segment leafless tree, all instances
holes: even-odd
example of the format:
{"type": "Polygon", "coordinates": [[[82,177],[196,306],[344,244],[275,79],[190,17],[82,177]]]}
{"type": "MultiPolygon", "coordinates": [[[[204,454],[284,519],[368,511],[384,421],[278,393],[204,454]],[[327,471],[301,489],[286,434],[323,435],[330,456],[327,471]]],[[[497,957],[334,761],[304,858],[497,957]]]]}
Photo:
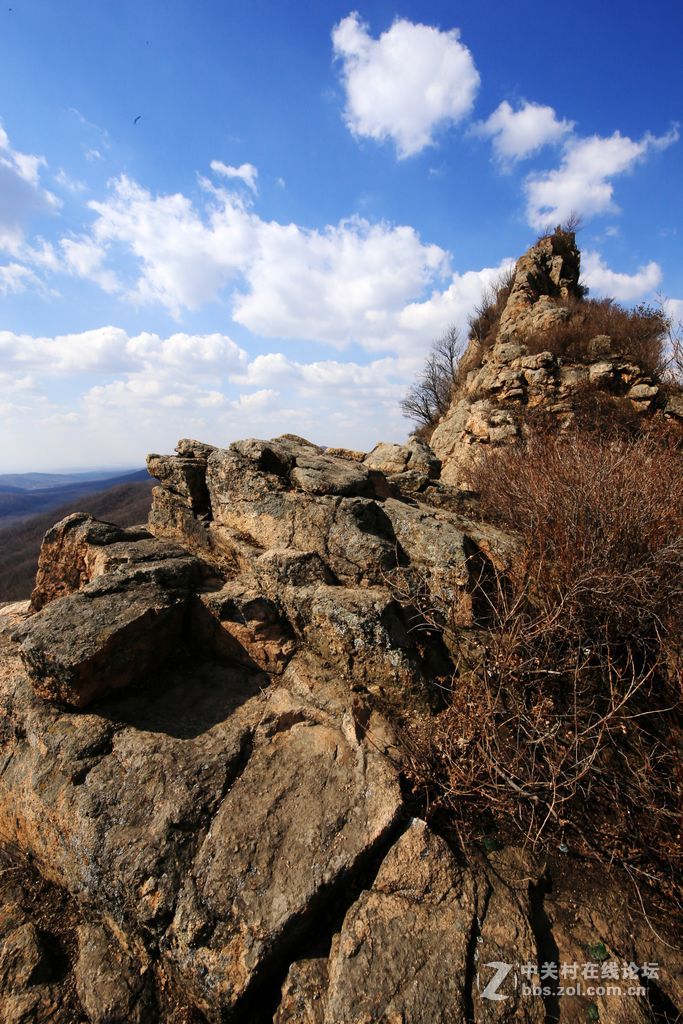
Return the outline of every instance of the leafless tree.
{"type": "Polygon", "coordinates": [[[416,420],[420,426],[432,426],[446,412],[450,405],[453,389],[457,379],[459,362],[463,352],[457,328],[451,325],[440,339],[436,341],[427,359],[419,380],[409,390],[401,404],[402,412],[409,418],[416,420]]]}

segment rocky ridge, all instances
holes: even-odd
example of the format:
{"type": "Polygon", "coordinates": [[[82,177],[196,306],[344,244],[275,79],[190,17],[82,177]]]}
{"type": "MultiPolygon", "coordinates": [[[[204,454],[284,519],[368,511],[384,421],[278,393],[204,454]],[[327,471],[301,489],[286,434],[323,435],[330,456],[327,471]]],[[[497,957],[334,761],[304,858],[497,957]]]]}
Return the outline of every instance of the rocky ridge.
{"type": "MultiPolygon", "coordinates": [[[[173,455],[150,455],[149,470],[158,481],[147,529],[122,530],[80,514],[68,517],[46,534],[32,603],[0,607],[0,832],[10,870],[0,875],[0,1023],[134,1021],[344,1024],[583,1020],[618,1022],[670,1020],[683,997],[664,932],[651,930],[619,889],[562,853],[541,862],[527,849],[470,850],[466,857],[424,822],[402,781],[402,753],[385,710],[406,700],[428,708],[438,697],[438,681],[453,674],[451,652],[397,599],[396,573],[411,574],[428,593],[448,594],[457,623],[477,637],[477,588],[488,567],[505,571],[515,563],[517,539],[477,519],[459,488],[462,452],[472,446],[453,408],[438,429],[433,448],[414,438],[405,445],[381,444],[368,454],[323,449],[297,436],[235,442],[225,449],[183,439],[173,455]],[[620,963],[667,965],[639,997],[524,995],[520,966],[588,961],[596,948],[620,963]],[[514,969],[497,1000],[485,990],[498,962],[514,969]],[[444,440],[450,417],[453,442],[444,440]]],[[[543,250],[541,276],[534,251],[519,267],[496,345],[478,373],[491,378],[524,359],[514,325],[556,317],[554,298],[578,279],[578,263],[543,250]]],[[[554,389],[566,367],[522,367],[526,388],[554,389]]],[[[504,391],[489,388],[486,444],[512,437],[491,434],[504,391]]]]}
{"type": "Polygon", "coordinates": [[[569,319],[568,300],[580,298],[580,256],[573,233],[558,231],[540,240],[516,262],[510,292],[501,315],[493,344],[484,352],[476,339],[471,341],[462,361],[464,372],[450,407],[433,430],[429,444],[442,463],[441,481],[467,487],[469,467],[481,446],[496,446],[514,443],[534,431],[527,414],[533,410],[544,414],[561,428],[570,425],[581,401],[593,408],[602,396],[611,396],[624,401],[626,409],[644,417],[658,414],[683,429],[683,400],[680,395],[668,394],[645,370],[620,350],[608,335],[597,335],[588,342],[589,359],[579,362],[561,358],[549,351],[531,352],[525,341],[530,335],[537,337],[569,319]]]}

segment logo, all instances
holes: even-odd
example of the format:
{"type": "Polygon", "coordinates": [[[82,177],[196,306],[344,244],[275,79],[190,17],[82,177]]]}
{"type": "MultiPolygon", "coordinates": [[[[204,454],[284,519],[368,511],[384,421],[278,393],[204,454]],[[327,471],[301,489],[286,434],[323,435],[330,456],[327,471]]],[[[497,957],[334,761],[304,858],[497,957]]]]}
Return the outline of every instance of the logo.
{"type": "MultiPolygon", "coordinates": [[[[499,990],[514,967],[507,963],[494,961],[484,964],[483,966],[495,970],[494,974],[481,992],[482,997],[490,1000],[499,1001],[505,1000],[509,997],[499,992],[499,990]]],[[[477,974],[477,985],[480,989],[480,983],[479,974],[477,974]]]]}

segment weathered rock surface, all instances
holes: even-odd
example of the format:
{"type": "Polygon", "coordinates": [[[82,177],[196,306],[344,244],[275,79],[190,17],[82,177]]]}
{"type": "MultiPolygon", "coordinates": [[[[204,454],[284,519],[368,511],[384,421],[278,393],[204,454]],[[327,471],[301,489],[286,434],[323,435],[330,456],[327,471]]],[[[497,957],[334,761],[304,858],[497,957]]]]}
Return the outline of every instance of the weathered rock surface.
{"type": "Polygon", "coordinates": [[[47,534],[46,551],[41,556],[40,578],[31,605],[40,609],[18,629],[16,638],[21,641],[21,654],[39,695],[81,708],[108,691],[127,686],[158,667],[177,650],[182,641],[184,620],[190,593],[202,580],[201,563],[170,542],[156,540],[148,535],[132,536],[108,525],[77,514],[67,518],[47,534]]]}
{"type": "MultiPolygon", "coordinates": [[[[0,610],[0,833],[79,909],[67,973],[44,976],[38,923],[19,915],[3,962],[17,987],[3,1008],[8,1021],[234,1021],[322,1024],[456,1020],[541,1022],[548,1008],[510,988],[503,1003],[484,998],[485,964],[532,962],[541,955],[537,915],[529,898],[529,881],[541,873],[530,861],[460,864],[444,841],[417,819],[409,823],[400,785],[401,751],[374,698],[429,697],[430,680],[452,671],[447,650],[420,641],[391,581],[394,574],[414,574],[421,586],[449,596],[456,622],[477,626],[476,583],[485,565],[506,567],[515,556],[514,539],[461,513],[456,494],[430,476],[436,463],[422,446],[413,446],[428,483],[416,492],[409,479],[412,455],[377,449],[384,469],[323,451],[298,438],[240,442],[222,451],[182,441],[177,458],[158,457],[153,465],[162,478],[150,522],[154,534],[122,532],[84,517],[71,517],[48,534],[35,612],[19,605],[0,610]]],[[[606,1003],[604,1021],[627,1020],[606,1003]]]]}
{"type": "Polygon", "coordinates": [[[141,963],[132,952],[121,945],[113,934],[101,924],[83,924],[77,928],[78,956],[74,969],[77,992],[82,1006],[92,1024],[144,1024],[149,1018],[152,1002],[150,979],[147,975],[148,963],[141,963]]]}
{"type": "MultiPolygon", "coordinates": [[[[149,1022],[153,1024],[335,1024],[582,1021],[595,1009],[606,1024],[672,1019],[682,991],[664,943],[611,884],[563,854],[540,865],[529,851],[514,848],[460,856],[409,809],[402,776],[406,756],[385,714],[386,707],[432,707],[455,668],[447,647],[409,605],[405,585],[447,604],[454,626],[477,634],[482,624],[482,588],[492,573],[515,565],[516,539],[475,518],[476,501],[459,493],[476,446],[512,443],[520,434],[517,407],[547,408],[559,417],[571,417],[573,397],[583,387],[618,389],[637,411],[665,402],[657,386],[597,336],[589,365],[565,365],[548,352],[528,354],[523,334],[553,325],[578,287],[578,251],[544,240],[519,262],[498,339],[434,434],[433,448],[414,438],[404,445],[379,444],[368,454],[321,448],[297,436],[239,441],[223,449],[184,439],[173,456],[151,455],[148,466],[158,480],[147,530],[123,530],[82,515],[70,516],[46,534],[32,603],[0,607],[0,846],[10,850],[11,872],[0,871],[0,1024],[149,1022]],[[523,992],[521,967],[584,960],[597,941],[617,960],[668,964],[647,996],[559,999],[554,988],[542,998],[523,992]],[[500,964],[511,967],[496,999],[486,987],[500,964]]],[[[669,419],[681,410],[667,397],[669,419]]]]}
{"type": "Polygon", "coordinates": [[[517,261],[509,294],[492,347],[482,353],[480,343],[473,339],[463,358],[464,379],[455,392],[451,406],[436,426],[430,438],[431,448],[442,464],[440,481],[466,489],[470,486],[468,471],[482,446],[493,447],[515,443],[530,434],[529,411],[541,412],[561,429],[572,424],[579,402],[598,400],[601,394],[620,397],[632,411],[645,415],[660,409],[669,419],[676,420],[680,397],[666,395],[643,369],[622,355],[607,335],[597,335],[587,346],[590,357],[584,364],[563,360],[549,351],[530,352],[525,342],[532,335],[537,343],[549,329],[569,319],[568,301],[580,295],[580,255],[572,233],[559,231],[542,239],[517,261]]]}
{"type": "Polygon", "coordinates": [[[169,954],[207,1014],[237,1004],[279,945],[292,943],[321,895],[347,880],[363,858],[388,836],[399,817],[401,801],[398,787],[390,767],[371,747],[358,740],[350,717],[336,726],[282,690],[274,694],[268,712],[259,727],[254,748],[245,769],[223,801],[183,886],[168,936],[169,954]]]}
{"type": "Polygon", "coordinates": [[[23,671],[13,643],[4,637],[2,701],[25,731],[4,743],[0,774],[1,831],[33,854],[42,871],[82,901],[132,933],[155,937],[185,990],[213,1020],[237,1004],[315,919],[319,908],[390,835],[402,812],[396,769],[358,727],[351,710],[333,715],[282,688],[262,692],[264,674],[210,665],[168,667],[144,688],[108,699],[97,714],[64,713],[40,700],[23,671]]]}
{"type": "Polygon", "coordinates": [[[453,963],[466,963],[472,928],[476,923],[478,903],[476,884],[471,873],[460,870],[444,841],[433,835],[422,822],[413,822],[384,860],[371,890],[363,893],[349,911],[331,949],[325,1021],[331,1024],[367,1024],[382,1020],[409,1020],[419,1024],[442,1024],[467,1017],[466,974],[453,970],[453,963]]]}
{"type": "Polygon", "coordinates": [[[313,958],[292,963],[283,986],[280,1003],[272,1024],[325,1024],[325,996],[329,980],[328,961],[324,958],[313,958]]]}
{"type": "MultiPolygon", "coordinates": [[[[32,610],[38,611],[51,601],[76,591],[108,568],[108,546],[118,545],[120,551],[122,545],[145,537],[152,539],[146,531],[124,530],[112,524],[101,522],[84,513],[74,513],[58,523],[45,535],[41,549],[35,586],[31,600],[32,610]]],[[[137,546],[132,550],[139,551],[137,546]]]]}
{"type": "Polygon", "coordinates": [[[411,438],[405,445],[381,443],[363,458],[363,464],[384,474],[390,482],[394,481],[403,492],[421,492],[432,482],[440,476],[441,464],[430,447],[423,441],[418,438],[411,438]]]}

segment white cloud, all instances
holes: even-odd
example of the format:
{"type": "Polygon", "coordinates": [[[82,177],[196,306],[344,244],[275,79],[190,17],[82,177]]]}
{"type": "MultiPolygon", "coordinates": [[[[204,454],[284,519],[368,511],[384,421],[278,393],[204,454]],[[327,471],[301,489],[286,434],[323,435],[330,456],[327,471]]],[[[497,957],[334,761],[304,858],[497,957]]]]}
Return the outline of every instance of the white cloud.
{"type": "Polygon", "coordinates": [[[674,329],[677,329],[679,325],[683,324],[683,299],[668,298],[665,299],[663,304],[666,315],[671,319],[674,329]]]}
{"type": "Polygon", "coordinates": [[[435,290],[427,300],[408,304],[401,312],[398,318],[399,327],[411,334],[436,338],[448,327],[457,326],[464,341],[467,335],[467,319],[478,303],[483,293],[500,278],[501,274],[513,264],[512,259],[504,259],[497,268],[484,268],[478,271],[469,271],[462,274],[455,273],[448,287],[444,290],[435,290]]]}
{"type": "Polygon", "coordinates": [[[211,375],[235,372],[246,363],[246,353],[227,336],[219,334],[199,335],[175,334],[165,339],[147,331],[131,337],[121,328],[109,326],[81,332],[53,337],[37,337],[0,330],[0,360],[5,370],[23,374],[29,369],[38,371],[42,377],[76,374],[91,374],[156,372],[161,377],[167,370],[190,376],[200,374],[211,375]]]}
{"type": "Polygon", "coordinates": [[[495,155],[502,162],[514,162],[525,158],[546,145],[559,142],[573,127],[573,122],[558,119],[555,110],[551,107],[523,100],[519,110],[514,110],[507,101],[503,101],[487,120],[474,126],[473,133],[491,139],[495,155]]]}
{"type": "Polygon", "coordinates": [[[608,296],[620,301],[633,301],[658,288],[663,278],[660,265],[653,261],[639,268],[635,274],[616,272],[607,267],[602,257],[596,252],[585,250],[582,254],[582,280],[589,286],[591,293],[608,296]]]}
{"type": "Polygon", "coordinates": [[[461,121],[472,109],[480,78],[469,49],[460,41],[458,28],[445,31],[399,18],[375,41],[365,25],[355,11],[337,24],[332,34],[335,55],[342,61],[342,72],[346,95],[345,121],[353,135],[382,141],[392,139],[400,159],[417,153],[433,142],[433,136],[438,129],[461,121]]]}
{"type": "Polygon", "coordinates": [[[269,407],[278,396],[279,392],[274,389],[261,389],[255,392],[240,394],[238,398],[231,403],[233,407],[244,412],[251,412],[269,407]]]}
{"type": "Polygon", "coordinates": [[[65,268],[73,275],[91,280],[98,284],[104,291],[112,293],[120,289],[120,285],[114,272],[102,267],[108,253],[103,246],[98,244],[91,238],[85,236],[80,238],[63,238],[60,242],[65,268]]]}
{"type": "Polygon", "coordinates": [[[237,167],[228,165],[218,160],[212,160],[210,166],[214,172],[230,179],[239,179],[251,189],[255,194],[258,192],[257,183],[258,171],[256,167],[250,163],[244,163],[237,167]]]}
{"type": "Polygon", "coordinates": [[[40,169],[47,165],[43,157],[20,152],[12,148],[8,135],[0,124],[0,248],[15,256],[20,254],[26,227],[33,218],[43,213],[56,211],[61,205],[57,197],[40,184],[40,169]]]}
{"type": "Polygon", "coordinates": [[[127,464],[141,463],[147,450],[171,451],[179,436],[196,436],[221,446],[243,436],[273,436],[290,430],[320,442],[368,448],[381,436],[399,441],[408,428],[399,411],[399,400],[421,363],[420,352],[408,358],[385,357],[365,365],[327,360],[297,362],[277,351],[248,361],[244,352],[223,336],[175,335],[165,340],[149,333],[130,338],[121,328],[110,327],[49,339],[0,333],[0,364],[8,370],[0,375],[0,427],[4,443],[0,458],[0,470],[66,464],[70,452],[74,465],[118,463],[124,454],[127,464]],[[56,378],[68,373],[72,393],[61,399],[56,378]]]}
{"type": "Polygon", "coordinates": [[[87,191],[87,185],[82,181],[71,176],[61,167],[55,176],[56,183],[68,191],[77,194],[87,191]]]}
{"type": "Polygon", "coordinates": [[[674,127],[665,135],[657,137],[648,133],[638,142],[616,132],[610,137],[595,136],[572,139],[567,142],[560,167],[544,174],[530,176],[526,183],[528,221],[533,227],[542,230],[563,222],[574,212],[586,218],[602,213],[619,211],[613,200],[614,187],[611,179],[630,170],[653,150],[661,150],[679,139],[678,129],[674,127]]]}
{"type": "Polygon", "coordinates": [[[36,275],[29,267],[15,262],[0,266],[0,295],[16,294],[22,292],[31,287],[39,288],[41,284],[40,280],[36,275]]]}
{"type": "Polygon", "coordinates": [[[432,340],[454,322],[464,329],[467,317],[483,290],[500,272],[501,267],[452,274],[449,254],[438,246],[424,243],[414,228],[352,217],[320,230],[263,220],[235,194],[205,183],[207,199],[203,207],[183,195],[156,196],[125,177],[116,181],[107,199],[89,204],[97,215],[90,235],[62,240],[63,257],[71,272],[93,280],[132,301],[160,304],[174,314],[230,294],[233,319],[260,337],[322,342],[341,348],[353,343],[370,352],[417,353],[421,359],[432,340]],[[116,278],[107,263],[121,249],[125,258],[119,266],[133,266],[133,277],[116,278]]]}
{"type": "Polygon", "coordinates": [[[92,233],[93,242],[105,250],[120,244],[137,259],[141,270],[137,281],[127,292],[127,297],[136,302],[160,303],[176,316],[182,308],[194,309],[213,299],[248,259],[253,244],[255,219],[235,196],[214,189],[215,200],[205,222],[190,200],[182,194],[153,197],[150,192],[124,176],[118,179],[109,198],[101,202],[91,201],[88,206],[98,214],[92,233]]]}
{"type": "Polygon", "coordinates": [[[254,332],[269,337],[283,337],[318,340],[341,346],[353,341],[373,349],[391,334],[393,319],[408,301],[421,295],[427,285],[447,268],[447,254],[437,246],[423,244],[413,228],[370,223],[361,218],[353,218],[320,232],[289,225],[260,222],[253,259],[245,270],[247,289],[236,297],[233,318],[254,332]]]}
{"type": "Polygon", "coordinates": [[[228,286],[232,289],[233,319],[262,336],[312,340],[342,346],[354,341],[369,348],[391,345],[397,317],[406,304],[420,299],[448,269],[448,254],[440,247],[423,243],[414,228],[383,223],[373,224],[357,216],[320,230],[263,220],[236,195],[202,180],[208,200],[202,209],[184,195],[155,196],[126,177],[116,181],[107,199],[89,204],[97,215],[90,234],[60,242],[68,271],[93,280],[109,291],[115,291],[134,303],[158,303],[175,315],[221,297],[228,286]],[[107,263],[120,250],[134,258],[134,280],[116,278],[107,263]]]}

